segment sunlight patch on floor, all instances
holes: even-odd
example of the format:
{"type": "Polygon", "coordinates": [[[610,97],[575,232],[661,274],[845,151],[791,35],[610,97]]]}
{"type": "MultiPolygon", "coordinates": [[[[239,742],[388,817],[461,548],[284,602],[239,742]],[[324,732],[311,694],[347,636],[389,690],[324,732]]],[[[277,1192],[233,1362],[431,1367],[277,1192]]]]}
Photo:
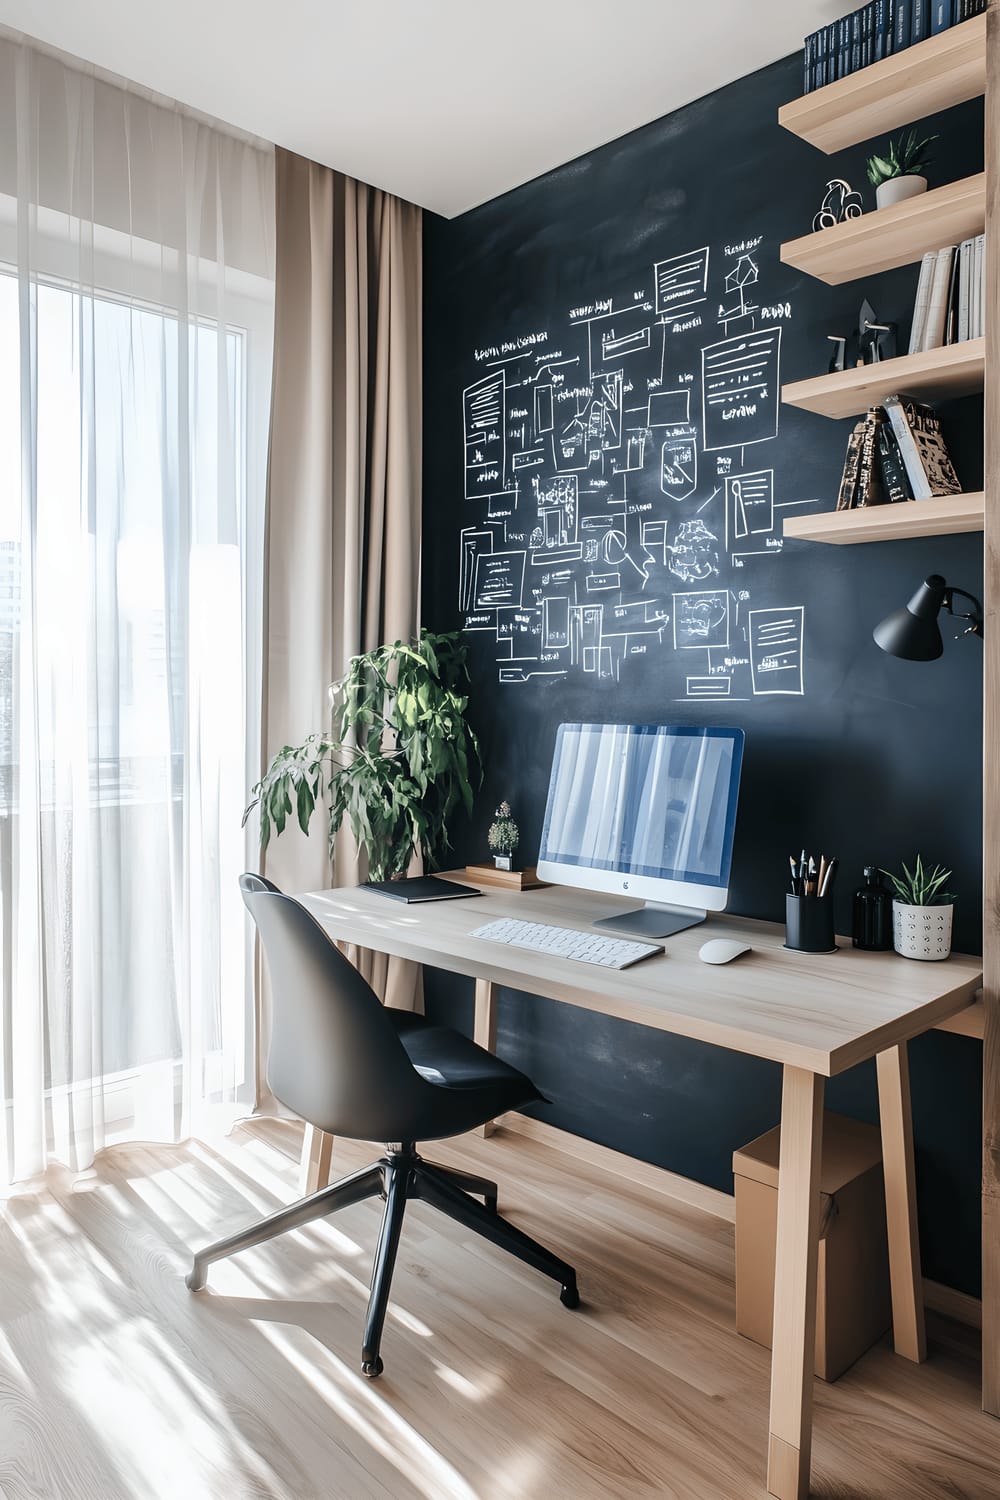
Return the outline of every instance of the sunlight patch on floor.
{"type": "Polygon", "coordinates": [[[287,1330],[275,1324],[262,1324],[259,1329],[322,1400],[367,1443],[431,1500],[479,1500],[474,1490],[456,1469],[380,1395],[376,1383],[368,1383],[360,1373],[353,1373],[321,1343],[310,1337],[307,1353],[300,1350],[287,1330]]]}

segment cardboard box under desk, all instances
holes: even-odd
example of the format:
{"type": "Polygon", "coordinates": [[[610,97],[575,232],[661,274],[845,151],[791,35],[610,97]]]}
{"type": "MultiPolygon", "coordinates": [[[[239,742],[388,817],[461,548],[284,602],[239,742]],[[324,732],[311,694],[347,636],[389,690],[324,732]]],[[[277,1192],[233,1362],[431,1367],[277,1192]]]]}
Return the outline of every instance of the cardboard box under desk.
{"type": "MultiPolygon", "coordinates": [[[[826,1381],[835,1380],[892,1326],[884,1185],[879,1131],[869,1125],[831,1113],[824,1114],[823,1133],[815,1373],[826,1381]]],[[[780,1126],[734,1153],[736,1212],[736,1325],[739,1333],[769,1348],[772,1342],[780,1126]]]]}

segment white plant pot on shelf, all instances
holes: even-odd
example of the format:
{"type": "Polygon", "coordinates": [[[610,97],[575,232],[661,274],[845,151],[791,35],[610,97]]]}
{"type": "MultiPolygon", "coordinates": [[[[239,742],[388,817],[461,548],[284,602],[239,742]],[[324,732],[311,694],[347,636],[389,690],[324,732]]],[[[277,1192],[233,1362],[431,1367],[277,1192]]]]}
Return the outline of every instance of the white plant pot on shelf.
{"type": "Polygon", "coordinates": [[[895,951],[904,957],[925,961],[938,961],[948,958],[951,952],[953,905],[918,906],[893,900],[893,934],[895,951]]]}
{"type": "Polygon", "coordinates": [[[876,200],[878,209],[883,209],[926,192],[928,188],[927,179],[920,175],[908,174],[888,179],[876,186],[876,200]]]}

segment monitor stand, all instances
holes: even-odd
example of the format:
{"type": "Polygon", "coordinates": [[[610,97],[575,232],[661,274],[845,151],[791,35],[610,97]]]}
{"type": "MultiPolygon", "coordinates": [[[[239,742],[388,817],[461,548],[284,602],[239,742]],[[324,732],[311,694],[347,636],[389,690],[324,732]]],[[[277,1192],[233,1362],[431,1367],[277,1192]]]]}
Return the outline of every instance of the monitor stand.
{"type": "Polygon", "coordinates": [[[606,927],[639,938],[660,938],[670,936],[703,922],[708,914],[703,910],[648,902],[643,906],[597,919],[592,922],[593,927],[606,927]]]}

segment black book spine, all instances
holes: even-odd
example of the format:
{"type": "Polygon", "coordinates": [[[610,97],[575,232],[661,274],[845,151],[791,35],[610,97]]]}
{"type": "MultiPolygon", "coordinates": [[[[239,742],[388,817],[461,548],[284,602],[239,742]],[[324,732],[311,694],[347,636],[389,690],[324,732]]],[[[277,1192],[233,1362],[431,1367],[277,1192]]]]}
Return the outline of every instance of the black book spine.
{"type": "Polygon", "coordinates": [[[886,0],[886,25],[885,56],[891,55],[895,46],[895,31],[897,0],[886,0]]]}
{"type": "Polygon", "coordinates": [[[931,11],[931,34],[937,34],[949,28],[952,22],[952,0],[932,0],[931,11]]]}
{"type": "Polygon", "coordinates": [[[808,94],[813,90],[814,84],[813,74],[814,64],[813,46],[814,42],[813,34],[804,39],[803,58],[803,93],[808,94]]]}
{"type": "Polygon", "coordinates": [[[852,71],[851,60],[851,15],[841,18],[839,24],[838,47],[838,78],[846,77],[852,71]]]}
{"type": "Polygon", "coordinates": [[[952,253],[945,321],[944,336],[944,344],[951,344],[957,341],[958,326],[960,247],[955,247],[952,253]]]}
{"type": "Polygon", "coordinates": [[[858,72],[862,66],[862,10],[857,10],[850,17],[850,72],[858,72]]]}
{"type": "Polygon", "coordinates": [[[875,59],[875,19],[876,5],[875,0],[870,0],[864,9],[862,24],[862,67],[871,66],[875,59]]]}
{"type": "Polygon", "coordinates": [[[929,32],[929,22],[930,0],[912,0],[911,31],[911,41],[914,45],[925,39],[929,32]]]}
{"type": "Polygon", "coordinates": [[[879,455],[885,494],[889,503],[897,503],[912,500],[913,496],[891,424],[887,421],[882,424],[879,434],[879,455]]]}
{"type": "Polygon", "coordinates": [[[912,20],[912,0],[896,0],[896,9],[893,44],[893,52],[900,52],[910,45],[912,20]]]}

